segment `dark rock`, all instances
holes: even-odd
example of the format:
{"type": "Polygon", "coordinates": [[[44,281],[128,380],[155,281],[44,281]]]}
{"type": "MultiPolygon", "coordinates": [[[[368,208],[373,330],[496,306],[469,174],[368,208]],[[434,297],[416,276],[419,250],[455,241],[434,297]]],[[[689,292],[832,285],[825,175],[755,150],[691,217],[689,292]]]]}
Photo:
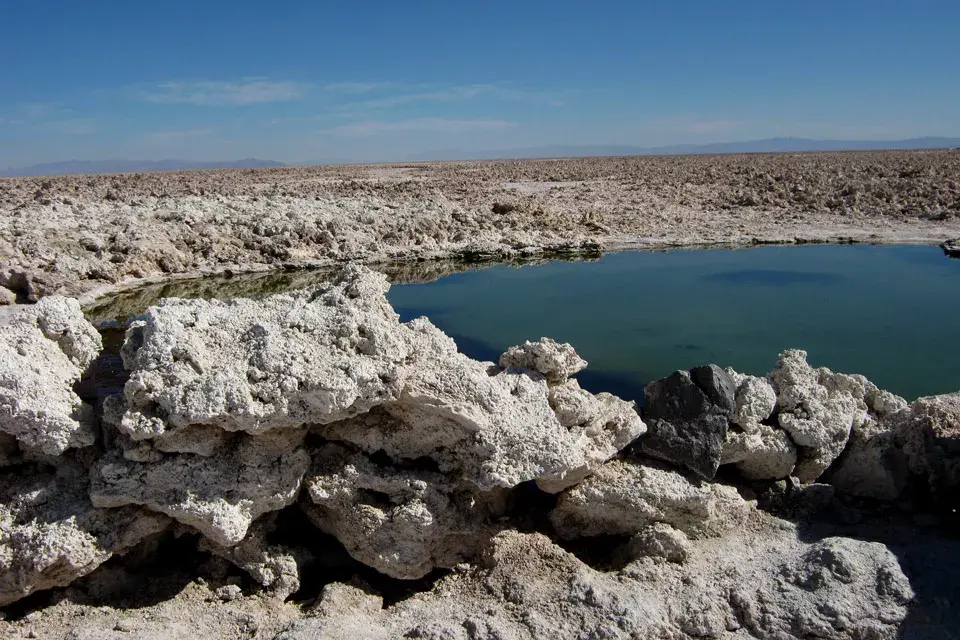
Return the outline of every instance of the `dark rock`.
{"type": "Polygon", "coordinates": [[[731,414],[735,409],[735,398],[737,386],[732,379],[725,371],[715,364],[706,364],[690,370],[690,374],[693,381],[707,396],[711,402],[731,414]]]}
{"type": "Polygon", "coordinates": [[[729,411],[711,400],[686,371],[677,371],[669,376],[646,385],[643,416],[648,426],[648,432],[641,440],[641,447],[644,453],[687,469],[706,479],[713,479],[720,463],[722,447],[727,433],[729,411]]]}
{"type": "Polygon", "coordinates": [[[953,258],[960,258],[960,238],[955,239],[950,239],[945,241],[940,245],[946,256],[953,258]]]}

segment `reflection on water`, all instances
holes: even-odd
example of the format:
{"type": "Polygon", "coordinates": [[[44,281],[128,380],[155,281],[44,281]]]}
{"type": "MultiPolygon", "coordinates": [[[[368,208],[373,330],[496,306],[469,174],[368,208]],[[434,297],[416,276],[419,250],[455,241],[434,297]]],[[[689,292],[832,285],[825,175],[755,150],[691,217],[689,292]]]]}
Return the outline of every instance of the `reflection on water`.
{"type": "MultiPolygon", "coordinates": [[[[215,299],[260,298],[276,293],[303,288],[326,281],[334,274],[338,267],[317,268],[253,273],[229,274],[177,280],[133,288],[115,293],[98,300],[84,309],[87,319],[95,325],[125,324],[162,299],[170,297],[215,299]]],[[[391,283],[398,284],[434,282],[447,275],[469,270],[478,270],[495,265],[515,267],[545,263],[545,258],[515,260],[507,263],[452,261],[400,262],[370,265],[374,269],[386,274],[391,283]]],[[[589,261],[597,258],[574,258],[579,261],[589,261]]]]}
{"type": "Polygon", "coordinates": [[[288,271],[233,275],[221,275],[172,281],[159,284],[143,286],[119,292],[103,298],[84,309],[87,319],[97,326],[113,323],[125,324],[162,299],[170,297],[220,299],[227,299],[243,297],[258,298],[279,292],[302,288],[329,278],[330,270],[288,271]]]}
{"type": "MultiPolygon", "coordinates": [[[[960,261],[946,260],[938,248],[922,246],[814,246],[613,253],[593,262],[559,261],[524,266],[449,262],[407,263],[379,266],[395,284],[388,296],[403,320],[424,314],[455,339],[461,350],[476,359],[495,360],[508,346],[547,335],[574,345],[591,366],[577,377],[585,388],[640,400],[645,382],[710,361],[760,376],[772,368],[778,351],[796,346],[808,350],[811,363],[838,371],[862,373],[882,387],[908,397],[960,390],[960,261]]],[[[161,298],[170,296],[218,298],[253,297],[308,286],[328,278],[331,270],[257,274],[181,281],[121,293],[86,310],[96,323],[124,322],[161,298]]]]}

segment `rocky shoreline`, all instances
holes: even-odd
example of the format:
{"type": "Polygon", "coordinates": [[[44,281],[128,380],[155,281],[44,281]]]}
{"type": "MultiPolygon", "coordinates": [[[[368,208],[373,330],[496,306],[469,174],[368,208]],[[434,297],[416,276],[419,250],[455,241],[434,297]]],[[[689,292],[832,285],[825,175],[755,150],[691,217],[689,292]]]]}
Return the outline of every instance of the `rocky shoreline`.
{"type": "Polygon", "coordinates": [[[960,152],[944,151],[822,153],[574,159],[234,170],[39,178],[0,179],[0,303],[34,301],[53,292],[78,297],[131,284],[183,275],[266,270],[292,266],[330,266],[352,261],[375,263],[450,259],[471,260],[567,255],[593,255],[606,250],[804,242],[887,242],[938,243],[960,235],[960,152]]]}
{"type": "Polygon", "coordinates": [[[311,638],[806,637],[841,638],[948,637],[955,625],[956,511],[960,469],[960,393],[905,401],[862,378],[809,366],[804,351],[784,351],[767,377],[747,376],[710,364],[648,384],[642,411],[613,395],[583,391],[573,377],[587,365],[570,346],[545,338],[510,348],[494,364],[471,360],[424,317],[401,324],[386,299],[387,277],[351,263],[328,282],[255,300],[220,301],[167,299],[130,327],[119,353],[108,353],[75,299],[51,295],[17,311],[0,333],[0,562],[0,628],[29,637],[100,638],[139,637],[311,638]],[[126,372],[122,395],[90,393],[90,376],[120,358],[126,372]]]}

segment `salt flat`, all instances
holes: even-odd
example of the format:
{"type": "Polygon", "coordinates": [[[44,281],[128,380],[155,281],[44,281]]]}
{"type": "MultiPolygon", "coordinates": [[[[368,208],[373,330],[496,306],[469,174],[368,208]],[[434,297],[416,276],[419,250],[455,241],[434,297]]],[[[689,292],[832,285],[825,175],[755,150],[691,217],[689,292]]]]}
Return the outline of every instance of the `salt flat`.
{"type": "Polygon", "coordinates": [[[606,158],[305,167],[34,178],[0,179],[0,285],[12,291],[0,298],[28,300],[56,291],[77,296],[128,280],[227,270],[261,270],[284,265],[321,265],[353,260],[373,262],[485,256],[502,257],[624,248],[805,241],[936,242],[960,235],[960,151],[917,151],[606,158]]]}

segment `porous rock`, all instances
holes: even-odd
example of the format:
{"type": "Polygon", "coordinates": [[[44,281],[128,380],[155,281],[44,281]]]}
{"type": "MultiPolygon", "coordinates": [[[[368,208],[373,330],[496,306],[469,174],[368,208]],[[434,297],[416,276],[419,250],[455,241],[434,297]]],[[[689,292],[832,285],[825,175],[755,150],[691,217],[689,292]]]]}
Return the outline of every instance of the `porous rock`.
{"type": "Polygon", "coordinates": [[[797,462],[797,451],[789,436],[781,429],[769,426],[766,422],[774,412],[777,398],[774,389],[766,379],[737,373],[729,368],[724,371],[737,386],[734,396],[734,407],[730,419],[732,424],[726,435],[721,454],[721,464],[735,464],[742,475],[751,480],[781,479],[790,476],[797,462]]]}
{"type": "Polygon", "coordinates": [[[145,320],[130,328],[123,360],[132,373],[124,389],[127,410],[118,427],[136,440],[154,438],[167,430],[195,424],[214,425],[228,431],[244,431],[255,435],[271,429],[337,421],[361,413],[396,397],[402,387],[400,368],[410,354],[405,334],[384,295],[389,287],[384,276],[357,265],[348,265],[333,281],[305,290],[271,296],[261,301],[241,299],[232,301],[167,299],[147,311],[145,320]]]}
{"type": "Polygon", "coordinates": [[[894,414],[907,407],[907,402],[901,397],[879,388],[864,376],[859,374],[851,374],[835,373],[824,367],[816,369],[821,384],[832,392],[845,392],[852,396],[857,403],[857,410],[854,417],[852,428],[854,432],[866,425],[867,426],[887,416],[894,414]]]}
{"type": "Polygon", "coordinates": [[[788,637],[814,637],[852,639],[897,637],[897,625],[906,617],[907,607],[914,594],[894,555],[882,544],[834,537],[824,539],[812,545],[801,556],[784,561],[777,571],[765,576],[763,588],[745,584],[732,591],[731,600],[744,627],[754,635],[765,638],[788,637]]]}
{"type": "Polygon", "coordinates": [[[56,469],[27,465],[0,472],[0,607],[40,590],[67,585],[76,579],[91,572],[115,554],[122,554],[143,540],[162,531],[168,526],[169,520],[164,516],[132,507],[117,509],[98,509],[93,507],[87,494],[88,483],[85,469],[75,461],[64,458],[56,469]]]}
{"type": "MultiPolygon", "coordinates": [[[[372,453],[382,448],[393,458],[431,457],[443,473],[454,473],[484,490],[538,479],[546,490],[559,491],[576,483],[642,433],[645,427],[631,405],[607,394],[595,398],[587,413],[565,427],[550,404],[550,388],[542,374],[514,367],[502,370],[459,353],[454,342],[423,317],[401,325],[384,295],[388,287],[383,276],[353,264],[341,271],[331,284],[259,301],[216,302],[169,300],[148,311],[146,321],[129,330],[122,357],[132,374],[125,386],[122,411],[110,405],[111,420],[126,437],[151,442],[150,449],[125,445],[125,458],[143,461],[155,459],[154,451],[213,455],[226,444],[222,431],[244,431],[251,434],[309,424],[329,438],[354,443],[372,453]]],[[[544,340],[510,351],[527,364],[551,371],[573,371],[582,363],[570,346],[544,340]]],[[[590,395],[572,386],[570,394],[590,395]]]]}
{"type": "Polygon", "coordinates": [[[586,477],[636,439],[646,433],[647,428],[637,412],[633,401],[626,401],[604,391],[595,395],[581,388],[575,379],[551,387],[549,399],[550,405],[563,427],[569,430],[577,449],[583,452],[584,462],[580,467],[568,470],[560,477],[542,477],[537,480],[538,487],[549,493],[556,493],[586,477]]]}
{"type": "Polygon", "coordinates": [[[558,343],[551,338],[543,337],[535,342],[527,341],[522,344],[510,348],[499,357],[499,365],[504,368],[517,368],[535,371],[545,376],[550,383],[555,384],[562,383],[573,375],[587,367],[588,363],[580,357],[569,343],[558,343]]]}
{"type": "Polygon", "coordinates": [[[644,557],[615,574],[597,572],[540,534],[500,533],[474,567],[459,567],[432,588],[384,609],[381,598],[350,585],[328,584],[311,618],[295,622],[276,637],[282,640],[377,638],[415,637],[466,640],[473,638],[501,638],[513,640],[552,640],[558,638],[666,638],[721,637],[739,632],[762,638],[814,637],[840,640],[895,639],[898,625],[905,617],[912,592],[894,556],[881,545],[831,537],[810,546],[797,540],[795,531],[767,531],[759,536],[748,531],[700,549],[694,541],[686,564],[663,563],[644,557]]]}
{"type": "Polygon", "coordinates": [[[139,444],[149,444],[159,452],[172,453],[191,453],[206,457],[213,456],[230,442],[231,434],[213,425],[200,424],[192,425],[169,431],[165,430],[162,434],[153,440],[140,442],[139,444]]]}
{"type": "MultiPolygon", "coordinates": [[[[489,363],[475,361],[457,351],[455,343],[423,317],[405,324],[416,357],[403,373],[404,384],[398,398],[365,416],[318,429],[325,437],[354,443],[372,453],[382,448],[390,457],[412,459],[429,456],[443,473],[454,474],[474,484],[478,489],[509,488],[529,480],[538,480],[545,490],[558,491],[572,485],[643,432],[644,426],[630,404],[609,396],[597,396],[595,405],[580,415],[586,422],[574,424],[568,416],[564,427],[550,402],[550,389],[542,376],[531,376],[517,369],[500,370],[489,363]]],[[[570,387],[574,395],[579,388],[570,387]]]]}
{"type": "Polygon", "coordinates": [[[733,408],[733,382],[725,372],[717,367],[710,366],[699,370],[696,378],[709,384],[706,391],[699,386],[690,372],[677,371],[665,378],[652,382],[645,387],[643,414],[649,431],[640,442],[644,453],[685,468],[706,479],[713,478],[720,463],[723,445],[729,425],[729,415],[733,408]]]}
{"type": "Polygon", "coordinates": [[[125,459],[141,462],[155,462],[163,459],[163,453],[190,453],[206,457],[212,456],[238,437],[238,434],[225,431],[217,426],[204,424],[190,425],[173,429],[163,429],[159,436],[149,440],[135,440],[118,429],[125,411],[125,404],[122,394],[105,397],[102,407],[101,421],[110,428],[104,431],[109,446],[122,452],[125,459]]]}
{"type": "Polygon", "coordinates": [[[908,459],[905,453],[897,446],[894,433],[891,429],[891,419],[879,423],[872,421],[852,433],[845,450],[829,474],[828,482],[840,492],[849,495],[891,501],[898,499],[906,488],[910,474],[908,459]]]}
{"type": "Polygon", "coordinates": [[[280,509],[295,502],[310,461],[308,453],[300,447],[305,431],[284,430],[244,439],[210,457],[193,454],[168,455],[156,462],[137,462],[125,459],[115,452],[104,455],[91,472],[91,498],[94,505],[100,507],[115,507],[134,504],[166,514],[182,523],[193,527],[220,546],[231,547],[243,541],[251,523],[263,514],[280,509]]]}
{"type": "Polygon", "coordinates": [[[658,558],[669,562],[682,564],[687,558],[690,551],[690,541],[686,534],[665,523],[657,522],[642,530],[631,538],[623,552],[631,561],[643,557],[658,558]]]}
{"type": "Polygon", "coordinates": [[[781,353],[774,369],[770,372],[769,377],[777,393],[777,400],[779,407],[778,422],[800,449],[799,461],[794,473],[801,481],[811,482],[817,479],[842,452],[846,444],[855,420],[866,415],[861,407],[862,399],[854,397],[850,390],[840,385],[823,385],[819,372],[807,363],[805,350],[788,350],[781,353]]]}
{"type": "Polygon", "coordinates": [[[330,444],[314,452],[312,468],[304,482],[309,500],[302,506],[316,526],[338,538],[352,556],[361,562],[395,578],[412,579],[423,577],[437,567],[452,567],[475,556],[497,529],[488,523],[493,505],[469,485],[456,486],[447,476],[432,472],[376,465],[363,454],[353,452],[339,445],[330,444]]]}
{"type": "Polygon", "coordinates": [[[655,464],[646,464],[625,460],[614,460],[600,467],[595,474],[560,495],[556,507],[550,514],[551,521],[560,537],[571,538],[609,534],[634,536],[656,522],[666,523],[692,537],[717,535],[744,522],[754,513],[754,505],[744,500],[734,488],[722,484],[693,481],[677,471],[655,464]]]}
{"type": "Polygon", "coordinates": [[[743,476],[751,480],[759,480],[782,479],[790,476],[797,462],[797,451],[788,435],[781,429],[760,424],[755,426],[755,430],[751,432],[729,430],[722,451],[721,464],[734,464],[743,476]]]}
{"type": "MultiPolygon", "coordinates": [[[[491,376],[489,367],[455,352],[452,346],[432,363],[407,376],[407,385],[398,400],[351,419],[315,428],[324,438],[352,443],[370,454],[382,451],[394,459],[431,458],[442,472],[463,478],[483,490],[512,487],[527,480],[536,480],[543,490],[554,493],[574,485],[647,430],[632,404],[606,393],[594,395],[581,389],[574,380],[548,388],[543,381],[507,369],[491,376]]],[[[421,331],[440,334],[441,344],[450,340],[427,322],[412,321],[421,331]]]]}
{"type": "MultiPolygon", "coordinates": [[[[473,360],[452,348],[431,349],[413,370],[409,371],[398,399],[385,408],[389,413],[415,428],[414,433],[428,433],[431,440],[449,443],[437,457],[441,470],[447,473],[456,472],[483,489],[514,486],[522,482],[544,476],[559,475],[583,464],[583,455],[574,448],[569,432],[561,426],[549,404],[547,382],[510,369],[492,373],[490,365],[473,360]]],[[[412,328],[434,343],[443,342],[432,335],[439,330],[421,321],[412,328]]],[[[414,458],[424,454],[421,444],[415,450],[405,452],[403,457],[414,458]]]]}
{"type": "Polygon", "coordinates": [[[775,407],[777,398],[774,389],[766,379],[753,376],[744,376],[738,386],[735,397],[735,409],[730,419],[745,432],[752,433],[758,430],[761,423],[771,416],[775,407]]]}
{"type": "Polygon", "coordinates": [[[266,538],[275,528],[275,514],[271,513],[254,522],[241,542],[234,547],[224,547],[216,544],[205,538],[201,539],[200,548],[211,552],[244,570],[274,598],[284,600],[300,588],[300,574],[297,555],[295,551],[282,545],[270,544],[266,538]]]}
{"type": "Polygon", "coordinates": [[[68,449],[89,446],[95,441],[92,411],[74,392],[73,387],[101,348],[100,335],[84,320],[77,301],[56,296],[47,298],[15,316],[11,323],[0,327],[0,432],[15,438],[23,448],[53,456],[59,455],[68,449]]]}
{"type": "Polygon", "coordinates": [[[949,394],[919,398],[911,404],[908,410],[897,413],[892,420],[895,440],[906,456],[911,471],[925,478],[936,498],[945,501],[948,505],[960,503],[956,495],[960,482],[960,391],[949,394]]]}
{"type": "Polygon", "coordinates": [[[439,581],[430,592],[418,594],[387,609],[383,608],[379,598],[365,594],[355,587],[344,585],[326,588],[314,618],[295,622],[278,636],[278,640],[303,640],[320,637],[336,640],[353,640],[358,632],[365,638],[385,638],[410,637],[464,640],[471,638],[540,639],[567,637],[639,638],[663,637],[670,625],[664,613],[651,596],[637,589],[624,588],[616,581],[591,569],[541,535],[504,532],[496,537],[477,567],[463,569],[439,581]]]}
{"type": "Polygon", "coordinates": [[[36,324],[47,338],[56,342],[64,353],[78,368],[82,373],[99,354],[102,349],[102,339],[98,331],[85,319],[79,303],[76,299],[60,296],[49,296],[43,298],[27,311],[27,315],[35,315],[36,324]]]}

